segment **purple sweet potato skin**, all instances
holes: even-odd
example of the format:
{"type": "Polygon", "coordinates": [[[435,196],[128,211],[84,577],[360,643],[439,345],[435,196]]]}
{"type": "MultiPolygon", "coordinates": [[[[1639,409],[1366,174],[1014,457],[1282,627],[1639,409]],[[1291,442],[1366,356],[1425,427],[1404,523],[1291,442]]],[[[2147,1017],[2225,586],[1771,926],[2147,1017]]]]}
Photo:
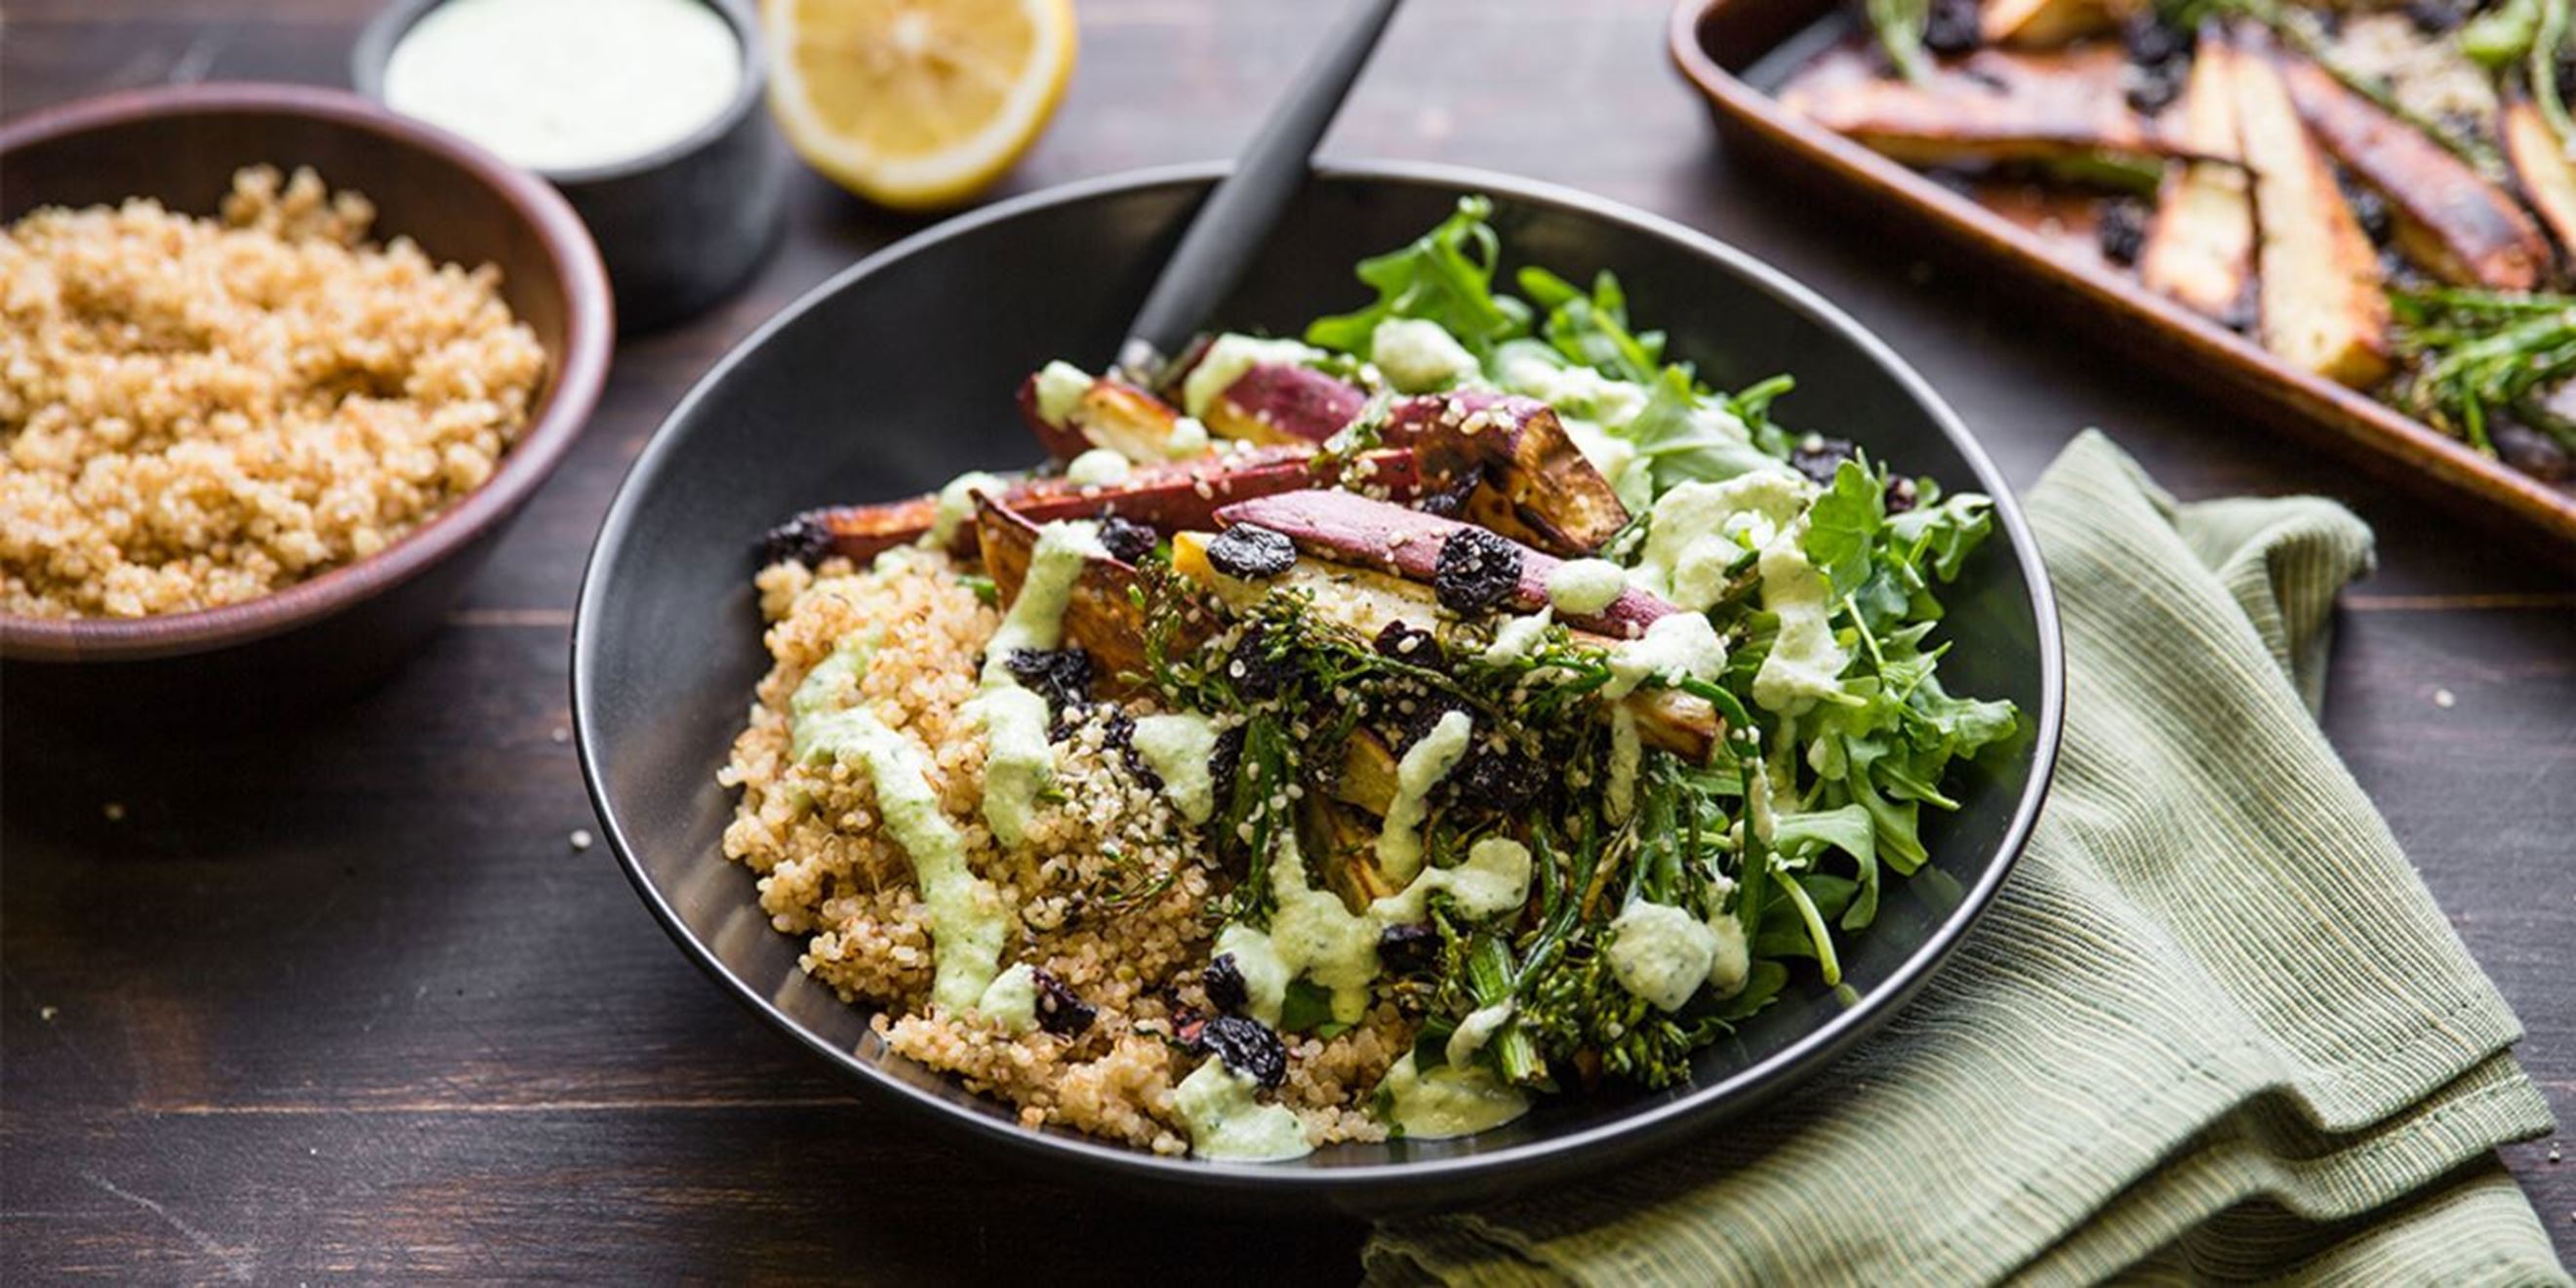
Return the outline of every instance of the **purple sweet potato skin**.
{"type": "MultiPolygon", "coordinates": [[[[1164,533],[1214,527],[1218,508],[1234,501],[1328,483],[1335,468],[1302,446],[1252,447],[1236,454],[1141,467],[1122,484],[1084,487],[1059,476],[1008,478],[993,498],[1016,515],[1035,523],[1072,518],[1122,517],[1164,533]]],[[[820,527],[831,553],[862,563],[887,549],[919,540],[932,529],[938,507],[935,494],[870,505],[825,508],[799,517],[820,527]]],[[[1365,455],[1371,483],[1395,496],[1413,496],[1418,484],[1410,451],[1383,450],[1365,455]]],[[[975,551],[975,536],[961,526],[951,552],[964,556],[975,551]]]]}
{"type": "Polygon", "coordinates": [[[1021,382],[1016,395],[1016,401],[1025,423],[1048,455],[1055,460],[1069,461],[1093,446],[1077,426],[1070,424],[1057,425],[1046,420],[1039,412],[1036,394],[1037,374],[1032,373],[1021,382]]]}
{"type": "MultiPolygon", "coordinates": [[[[1475,525],[1342,491],[1305,490],[1253,498],[1218,508],[1214,517],[1222,526],[1249,523],[1283,533],[1303,551],[1330,560],[1373,567],[1418,582],[1432,582],[1440,550],[1452,534],[1475,525]]],[[[1653,620],[1682,610],[1654,595],[1630,587],[1599,614],[1565,616],[1568,625],[1616,638],[1634,638],[1653,620]]],[[[1510,598],[1514,608],[1525,613],[1548,603],[1546,578],[1562,562],[1550,554],[1523,546],[1519,582],[1510,598]]]]}
{"type": "Polygon", "coordinates": [[[1253,442],[1323,442],[1349,424],[1365,406],[1368,398],[1360,388],[1323,372],[1294,365],[1260,364],[1252,367],[1223,390],[1208,411],[1207,422],[1212,433],[1253,442]]]}

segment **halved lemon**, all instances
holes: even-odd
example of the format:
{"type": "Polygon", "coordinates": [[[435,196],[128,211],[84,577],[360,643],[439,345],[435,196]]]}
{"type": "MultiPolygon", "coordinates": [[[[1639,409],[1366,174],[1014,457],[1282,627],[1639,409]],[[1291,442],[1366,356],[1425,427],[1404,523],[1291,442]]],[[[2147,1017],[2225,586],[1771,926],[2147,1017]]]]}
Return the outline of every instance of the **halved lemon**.
{"type": "Polygon", "coordinates": [[[1043,131],[1070,77],[1078,38],[1071,0],[761,0],[772,63],[771,112],[792,145],[816,169],[864,198],[906,210],[960,203],[998,178],[1043,131]]]}

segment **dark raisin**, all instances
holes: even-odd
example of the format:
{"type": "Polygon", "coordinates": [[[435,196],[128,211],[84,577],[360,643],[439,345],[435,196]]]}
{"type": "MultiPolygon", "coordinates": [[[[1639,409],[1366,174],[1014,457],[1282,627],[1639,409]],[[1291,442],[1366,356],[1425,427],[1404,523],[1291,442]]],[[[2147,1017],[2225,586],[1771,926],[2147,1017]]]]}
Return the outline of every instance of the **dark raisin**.
{"type": "Polygon", "coordinates": [[[1420,973],[1431,968],[1436,963],[1441,942],[1437,929],[1429,923],[1399,923],[1386,926],[1381,933],[1377,947],[1381,965],[1390,972],[1399,975],[1420,973]]]}
{"type": "Polygon", "coordinates": [[[2508,464],[2545,482],[2558,482],[2576,476],[2576,460],[2572,460],[2569,450],[2547,434],[2512,418],[2499,416],[2490,421],[2489,430],[2499,456],[2508,464]]]}
{"type": "Polygon", "coordinates": [[[1239,1012],[1248,1002],[1248,987],[1235,956],[1230,953],[1221,953],[1212,958],[1202,973],[1202,987],[1209,1005],[1221,1012],[1239,1012]]]}
{"type": "Polygon", "coordinates": [[[1848,440],[1809,434],[1800,440],[1792,449],[1789,462],[1795,470],[1821,486],[1830,486],[1841,462],[1856,457],[1856,445],[1848,440]]]}
{"type": "Polygon", "coordinates": [[[2178,28],[2165,24],[2151,11],[2138,14],[2123,25],[2122,36],[2128,59],[2125,73],[2128,103],[2138,112],[2149,115],[2161,112],[2180,95],[2188,77],[2192,52],[2191,36],[2178,28]]]}
{"type": "Polygon", "coordinates": [[[1015,649],[1006,658],[1006,668],[1023,686],[1041,693],[1058,707],[1077,706],[1087,701],[1092,674],[1091,661],[1087,652],[1078,646],[1051,650],[1015,649]]]}
{"type": "Polygon", "coordinates": [[[1101,520],[1097,537],[1112,556],[1122,562],[1133,564],[1141,562],[1156,546],[1157,536],[1152,528],[1114,515],[1101,520]]]}
{"type": "Polygon", "coordinates": [[[1541,763],[1510,747],[1497,750],[1479,738],[1450,779],[1456,800],[1472,807],[1508,813],[1520,811],[1546,786],[1547,774],[1541,763]]]}
{"type": "Polygon", "coordinates": [[[1097,1008],[1081,999],[1065,984],[1050,972],[1039,968],[1032,973],[1037,987],[1036,1016],[1039,1026],[1048,1033],[1067,1038],[1078,1036],[1090,1028],[1097,1016],[1097,1008]]]}
{"type": "Polygon", "coordinates": [[[1441,546],[1434,567],[1434,589],[1441,604],[1460,615],[1485,614],[1504,602],[1518,586],[1522,571],[1522,551],[1513,541],[1486,529],[1469,526],[1454,531],[1441,546]]]}
{"type": "Polygon", "coordinates": [[[1437,670],[1445,666],[1445,653],[1435,635],[1430,631],[1415,628],[1401,620],[1390,620],[1375,638],[1374,647],[1380,655],[1437,670]]]}
{"type": "Polygon", "coordinates": [[[1919,497],[1917,486],[1913,479],[1902,476],[1891,476],[1886,486],[1884,494],[1884,510],[1887,515],[1892,516],[1908,512],[1916,507],[1919,497]]]}
{"type": "Polygon", "coordinates": [[[2188,58],[2191,52],[2191,40],[2185,32],[2164,22],[2150,9],[2134,15],[2122,25],[2122,39],[2129,61],[2144,66],[2156,66],[2188,58]]]}
{"type": "Polygon", "coordinates": [[[1238,524],[1224,530],[1208,543],[1205,552],[1211,566],[1227,576],[1240,579],[1267,579],[1287,571],[1296,561],[1295,545],[1284,534],[1252,524],[1238,524]]]}
{"type": "Polygon", "coordinates": [[[1256,623],[1245,628],[1229,656],[1224,673],[1243,696],[1257,701],[1277,696],[1293,687],[1298,675],[1298,665],[1287,649],[1274,648],[1266,630],[1256,623]]]}
{"type": "Polygon", "coordinates": [[[1922,41],[1926,48],[1937,54],[1954,55],[1967,53],[1977,48],[1981,41],[1979,7],[1976,0],[1930,0],[1925,17],[1922,41]]]}
{"type": "Polygon", "coordinates": [[[1219,732],[1210,755],[1210,774],[1216,800],[1222,802],[1231,799],[1241,764],[1246,734],[1244,725],[1234,725],[1219,732]]]}
{"type": "Polygon", "coordinates": [[[2479,6],[2476,0],[2409,0],[2402,9],[2418,31],[2428,35],[2441,35],[2459,28],[2479,6]]]}
{"type": "Polygon", "coordinates": [[[2356,220],[2375,246],[2386,246],[2394,235],[2393,217],[2387,201],[2375,190],[2349,182],[2344,185],[2344,194],[2356,220]]]}
{"type": "Polygon", "coordinates": [[[1276,1088],[1286,1077],[1286,1049],[1277,1035],[1259,1021],[1236,1015],[1220,1015],[1209,1019],[1199,1031],[1197,1045],[1220,1059],[1230,1070],[1266,1088],[1276,1088]]]}
{"type": "Polygon", "coordinates": [[[2134,198],[2115,198],[2101,204],[2096,230],[2097,241],[2101,254],[2113,264],[2134,265],[2143,247],[2149,211],[2145,203],[2134,198]]]}
{"type": "Polygon", "coordinates": [[[764,565],[782,562],[799,562],[811,567],[819,565],[832,551],[832,536],[819,512],[807,512],[793,517],[769,530],[762,539],[760,553],[764,565]]]}

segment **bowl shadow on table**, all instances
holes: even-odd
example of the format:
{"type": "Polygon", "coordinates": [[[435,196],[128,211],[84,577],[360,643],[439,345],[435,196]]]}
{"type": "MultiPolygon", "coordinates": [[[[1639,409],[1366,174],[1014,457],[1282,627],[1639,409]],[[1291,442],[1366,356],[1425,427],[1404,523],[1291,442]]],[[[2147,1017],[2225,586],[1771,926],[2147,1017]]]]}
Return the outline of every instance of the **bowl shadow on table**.
{"type": "MultiPolygon", "coordinates": [[[[1038,1148],[1010,1110],[878,1050],[864,1009],[844,1005],[797,970],[798,940],[771,931],[756,910],[752,876],[719,855],[733,800],[712,780],[766,662],[749,588],[752,539],[785,514],[816,505],[881,499],[932,489],[966,468],[1006,468],[1036,455],[1008,402],[1020,376],[1052,357],[1108,352],[1197,188],[1176,178],[1008,215],[1042,229],[995,234],[993,221],[876,267],[760,334],[685,401],[628,481],[587,579],[575,646],[576,722],[603,817],[655,908],[703,965],[811,1048],[904,1102],[976,1125],[957,1138],[1141,1186],[1184,1201],[1247,1205],[1293,1193],[1237,1169],[1155,1166],[1124,1152],[1038,1148]]],[[[1497,216],[1514,263],[1545,263],[1587,281],[1597,267],[1620,271],[1638,316],[1664,327],[1712,385],[1740,386],[1788,368],[1811,376],[1785,407],[1810,423],[1882,426],[1876,440],[1916,466],[1960,482],[1971,473],[1908,389],[1831,326],[1784,307],[1763,288],[1640,230],[1616,231],[1540,199],[1505,200],[1497,216]]],[[[1430,1183],[1420,1169],[1382,1170],[1364,1187],[1353,1167],[1429,1160],[1456,1163],[1517,1147],[1566,1169],[1559,1140],[1679,1103],[1796,1045],[1841,1012],[1835,994],[1811,982],[1702,1057],[1695,1087],[1571,1098],[1476,1140],[1334,1148],[1284,1170],[1307,1177],[1296,1202],[1364,1203],[1377,1210],[1473,1201],[1498,1192],[1493,1184],[1430,1183]]],[[[1439,177],[1323,181],[1222,313],[1229,324],[1280,329],[1360,302],[1349,267],[1365,255],[1408,240],[1444,215],[1459,189],[1439,177]]],[[[1875,927],[1848,953],[1846,1002],[1890,993],[1919,948],[1939,936],[1956,902],[1993,872],[2032,748],[2000,758],[2012,768],[1967,790],[1982,806],[1926,825],[1936,864],[1890,896],[1875,927]]],[[[1953,661],[1960,690],[2009,695],[2034,714],[2042,708],[2041,646],[2010,544],[1999,538],[1952,597],[1952,621],[1982,623],[1953,661]]]]}

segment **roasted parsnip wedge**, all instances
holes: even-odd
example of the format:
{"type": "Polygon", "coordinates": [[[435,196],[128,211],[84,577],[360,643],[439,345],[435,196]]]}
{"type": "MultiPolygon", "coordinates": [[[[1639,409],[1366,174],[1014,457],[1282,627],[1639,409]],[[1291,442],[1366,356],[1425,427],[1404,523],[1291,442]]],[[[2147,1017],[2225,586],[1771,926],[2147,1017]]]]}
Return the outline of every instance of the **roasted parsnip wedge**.
{"type": "Polygon", "coordinates": [[[2259,335],[2263,346],[2297,366],[2353,387],[2371,385],[2387,375],[2389,311],[2376,254],[2344,197],[2325,158],[2306,131],[2267,42],[2239,36],[2237,56],[2227,59],[2243,160],[2252,173],[2258,240],[2259,335]]]}
{"type": "Polygon", "coordinates": [[[1071,399],[1056,391],[1086,377],[1065,364],[1056,364],[1025,378],[1016,397],[1024,420],[1050,456],[1066,462],[1092,448],[1107,448],[1138,462],[1204,456],[1209,449],[1204,434],[1194,435],[1180,429],[1181,412],[1144,390],[1111,377],[1090,378],[1071,399]]]}
{"type": "Polygon", "coordinates": [[[2178,136],[2195,151],[2224,160],[2182,162],[2168,173],[2137,264],[2142,283],[2225,325],[2238,325],[2250,316],[2254,264],[2255,222],[2248,175],[2239,163],[2231,75],[2227,63],[2237,52],[2213,29],[2202,33],[2178,113],[2178,136]]]}
{"type": "Polygon", "coordinates": [[[2195,155],[2182,138],[2162,132],[2129,107],[2122,82],[2123,55],[2117,47],[2089,46],[2037,54],[1986,48],[1940,66],[1923,85],[1885,77],[1863,52],[1840,50],[1827,54],[1796,75],[1778,96],[1784,105],[1897,160],[1923,166],[2032,161],[2104,154],[2151,158],[2195,155]]]}
{"type": "Polygon", "coordinates": [[[1609,483],[1575,444],[1551,407],[1532,399],[1489,392],[1422,396],[1401,401],[1390,410],[1384,442],[1413,448],[1422,476],[1437,480],[1476,480],[1464,495],[1461,513],[1470,520],[1545,551],[1566,557],[1597,552],[1630,518],[1609,483]]]}
{"type": "Polygon", "coordinates": [[[2563,252],[2576,257],[2576,165],[2535,104],[2519,98],[2504,105],[2500,125],[2505,151],[2526,196],[2544,221],[2563,252]]]}
{"type": "Polygon", "coordinates": [[[1979,11],[1979,32],[1987,43],[2042,48],[2061,46],[2081,38],[2116,29],[2124,13],[2136,6],[2114,0],[1986,0],[1979,11]]]}
{"type": "Polygon", "coordinates": [[[2305,59],[2284,55],[2277,61],[2294,103],[2317,140],[2358,178],[2385,198],[2396,219],[2397,244],[2410,259],[2449,283],[2518,292],[2529,291],[2540,283],[2551,259],[2548,243],[2514,198],[2437,143],[2342,85],[2321,67],[2305,59]]]}

